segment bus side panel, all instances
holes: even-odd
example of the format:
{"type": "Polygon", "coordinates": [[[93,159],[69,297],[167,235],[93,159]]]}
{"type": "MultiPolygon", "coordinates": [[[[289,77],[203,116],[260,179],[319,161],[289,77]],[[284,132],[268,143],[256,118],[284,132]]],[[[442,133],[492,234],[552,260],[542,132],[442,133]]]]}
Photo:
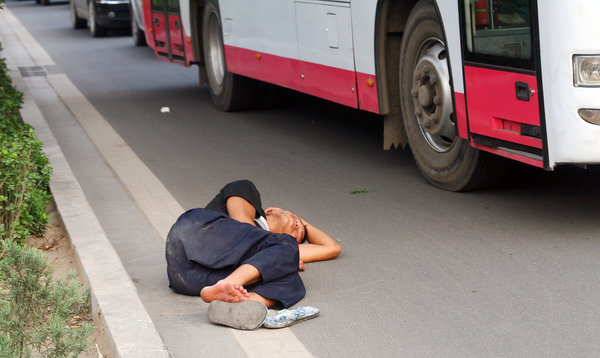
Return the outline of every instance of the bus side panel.
{"type": "Polygon", "coordinates": [[[358,94],[358,107],[363,110],[379,114],[380,113],[376,79],[376,76],[372,74],[356,72],[356,83],[358,94]]]}
{"type": "Polygon", "coordinates": [[[183,32],[181,24],[180,17],[176,15],[168,14],[169,28],[169,33],[171,48],[173,55],[185,58],[185,50],[183,40],[183,32]]]}
{"type": "Polygon", "coordinates": [[[301,78],[297,75],[300,71],[298,61],[289,58],[255,51],[229,45],[225,45],[225,54],[228,71],[264,81],[295,90],[301,91],[301,78]]]}
{"type": "Polygon", "coordinates": [[[141,8],[142,14],[141,14],[144,25],[144,34],[146,39],[146,43],[154,50],[153,43],[154,40],[153,35],[152,25],[151,12],[151,0],[141,0],[142,7],[141,8]]]}
{"type": "Polygon", "coordinates": [[[160,13],[152,12],[152,19],[151,23],[154,36],[153,41],[155,51],[167,53],[168,51],[168,45],[166,24],[166,20],[164,14],[160,13]]]}
{"type": "Polygon", "coordinates": [[[223,26],[228,29],[224,32],[224,44],[230,46],[261,52],[292,59],[298,59],[298,51],[295,21],[295,8],[293,0],[220,0],[219,4],[223,26]]]}
{"type": "Polygon", "coordinates": [[[541,149],[543,140],[522,134],[522,124],[538,127],[540,126],[539,106],[537,86],[537,78],[534,76],[504,71],[500,71],[476,67],[465,66],[465,74],[468,98],[469,125],[471,133],[479,134],[485,136],[540,149],[541,149]],[[515,99],[515,83],[527,83],[534,94],[527,101],[515,99]]]}
{"type": "Polygon", "coordinates": [[[334,101],[338,103],[357,108],[356,81],[354,71],[354,63],[351,18],[349,3],[343,3],[325,2],[317,4],[296,1],[296,22],[298,45],[300,74],[303,92],[334,101]]]}
{"type": "Polygon", "coordinates": [[[274,0],[259,0],[235,1],[221,1],[221,12],[224,23],[224,40],[226,47],[226,62],[228,71],[290,88],[352,107],[357,107],[356,82],[352,49],[352,38],[349,5],[331,2],[310,3],[274,0]]]}
{"type": "Polygon", "coordinates": [[[352,0],[351,6],[352,22],[352,33],[354,52],[354,58],[356,73],[356,83],[358,95],[358,105],[360,109],[376,113],[380,113],[376,73],[375,52],[375,35],[376,19],[377,1],[359,0],[352,0]]]}
{"type": "Polygon", "coordinates": [[[356,81],[354,72],[342,69],[322,65],[310,62],[300,61],[299,66],[302,78],[302,92],[306,93],[354,108],[358,108],[357,98],[355,88],[356,81]]]}
{"type": "Polygon", "coordinates": [[[338,88],[354,88],[355,78],[354,72],[333,67],[325,66],[310,62],[301,61],[226,45],[225,49],[228,71],[306,93],[338,103],[356,108],[356,96],[350,91],[339,92],[338,88]]]}

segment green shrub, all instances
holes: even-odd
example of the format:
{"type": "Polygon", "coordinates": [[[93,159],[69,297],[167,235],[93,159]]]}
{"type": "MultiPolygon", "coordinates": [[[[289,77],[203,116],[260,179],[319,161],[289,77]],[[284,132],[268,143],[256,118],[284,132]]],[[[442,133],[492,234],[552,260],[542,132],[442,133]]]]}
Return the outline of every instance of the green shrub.
{"type": "Polygon", "coordinates": [[[24,247],[11,240],[4,240],[0,242],[4,250],[4,255],[0,263],[0,357],[30,357],[33,352],[42,357],[76,357],[89,348],[91,343],[89,337],[94,325],[85,322],[81,326],[68,324],[74,316],[86,314],[89,303],[89,294],[81,292],[80,286],[73,274],[65,280],[57,280],[53,282],[53,268],[46,260],[42,253],[31,247],[24,247]]]}
{"type": "Polygon", "coordinates": [[[42,143],[37,139],[33,127],[22,122],[19,112],[23,102],[22,93],[15,89],[10,78],[7,73],[7,69],[4,59],[0,59],[0,239],[9,238],[21,243],[31,235],[40,236],[44,233],[48,218],[46,211],[51,196],[48,191],[51,169],[48,165],[48,160],[42,151],[42,143]]]}

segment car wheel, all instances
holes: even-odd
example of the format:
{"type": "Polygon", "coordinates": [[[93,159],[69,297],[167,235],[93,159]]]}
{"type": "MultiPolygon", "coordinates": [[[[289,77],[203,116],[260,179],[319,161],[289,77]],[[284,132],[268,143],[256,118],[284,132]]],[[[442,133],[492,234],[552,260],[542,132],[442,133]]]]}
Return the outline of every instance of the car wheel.
{"type": "Polygon", "coordinates": [[[209,90],[214,104],[219,110],[226,111],[231,111],[247,109],[255,105],[258,99],[258,82],[252,79],[234,74],[227,71],[222,33],[222,28],[218,4],[215,0],[208,0],[204,9],[202,29],[204,57],[209,90]]]}
{"type": "Polygon", "coordinates": [[[138,46],[142,46],[146,45],[146,40],[144,31],[140,29],[137,22],[136,17],[133,11],[130,11],[131,15],[131,27],[132,37],[135,45],[138,46]]]}
{"type": "Polygon", "coordinates": [[[501,179],[504,172],[503,158],[472,148],[468,141],[457,136],[455,113],[452,98],[452,88],[450,84],[450,74],[443,31],[432,1],[428,0],[421,0],[414,8],[409,16],[403,37],[400,54],[400,91],[403,119],[410,147],[418,167],[426,179],[435,186],[452,191],[466,191],[494,185],[501,179]]]}
{"type": "Polygon", "coordinates": [[[96,14],[95,7],[93,0],[89,2],[88,7],[88,17],[89,15],[88,22],[88,26],[92,37],[101,37],[105,35],[106,33],[106,28],[103,26],[97,24],[96,14]]]}
{"type": "Polygon", "coordinates": [[[78,16],[75,3],[75,0],[71,0],[70,3],[70,13],[71,21],[73,29],[80,29],[85,27],[86,25],[86,21],[78,16]]]}

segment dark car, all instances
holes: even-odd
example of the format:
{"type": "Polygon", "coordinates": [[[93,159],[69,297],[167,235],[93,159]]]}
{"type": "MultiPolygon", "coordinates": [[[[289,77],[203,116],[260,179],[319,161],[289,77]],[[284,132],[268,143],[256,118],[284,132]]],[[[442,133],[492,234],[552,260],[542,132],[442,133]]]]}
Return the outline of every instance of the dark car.
{"type": "Polygon", "coordinates": [[[93,37],[97,37],[104,36],[109,28],[126,28],[130,27],[131,19],[129,0],[70,0],[71,20],[73,28],[78,29],[83,28],[88,25],[90,32],[93,37]]]}

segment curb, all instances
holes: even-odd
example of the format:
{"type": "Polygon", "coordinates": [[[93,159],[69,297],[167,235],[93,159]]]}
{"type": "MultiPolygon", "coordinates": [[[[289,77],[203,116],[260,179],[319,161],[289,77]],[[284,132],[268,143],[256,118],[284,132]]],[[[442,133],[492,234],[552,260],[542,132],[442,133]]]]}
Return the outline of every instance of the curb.
{"type": "Polygon", "coordinates": [[[22,78],[11,71],[11,76],[17,88],[24,93],[24,103],[21,113],[23,120],[33,126],[38,137],[44,144],[44,151],[48,158],[53,169],[50,186],[58,212],[62,220],[73,251],[77,259],[76,263],[86,285],[90,287],[92,315],[105,327],[110,344],[110,353],[112,357],[171,357],[168,352],[151,319],[137,295],[137,291],[90,206],[80,186],[36,103],[28,92],[27,87],[22,78]]]}
{"type": "MultiPolygon", "coordinates": [[[[29,92],[27,85],[17,69],[9,65],[9,73],[15,85],[24,95],[23,107],[20,111],[23,121],[33,126],[38,137],[44,144],[43,149],[53,169],[50,186],[56,207],[65,228],[72,249],[75,255],[78,270],[91,293],[91,310],[96,325],[104,326],[110,346],[110,357],[155,357],[159,358],[170,357],[169,353],[137,294],[137,290],[127,273],[89,204],[80,186],[64,156],[42,113],[29,92]]],[[[11,41],[12,48],[20,46],[19,41],[11,41]]],[[[13,15],[3,9],[5,18],[13,15]]],[[[11,54],[9,48],[5,48],[6,56],[11,54]]]]}

